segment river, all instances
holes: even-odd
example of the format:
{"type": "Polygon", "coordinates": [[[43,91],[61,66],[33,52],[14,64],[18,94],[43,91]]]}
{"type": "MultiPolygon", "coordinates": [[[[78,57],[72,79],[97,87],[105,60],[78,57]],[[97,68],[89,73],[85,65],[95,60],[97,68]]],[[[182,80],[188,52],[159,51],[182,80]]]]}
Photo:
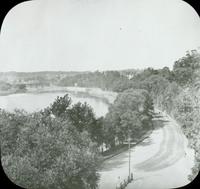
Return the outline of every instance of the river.
{"type": "Polygon", "coordinates": [[[11,112],[15,109],[23,109],[28,112],[31,112],[38,111],[50,105],[55,99],[58,95],[59,96],[61,97],[68,93],[72,100],[72,104],[79,102],[83,103],[85,102],[92,107],[97,117],[104,116],[108,111],[108,102],[112,103],[114,99],[115,95],[114,95],[112,100],[111,94],[113,93],[100,90],[101,89],[95,90],[94,89],[86,92],[86,88],[83,88],[81,92],[79,88],[70,89],[71,89],[67,91],[63,91],[57,92],[59,91],[36,93],[28,93],[12,94],[4,96],[0,96],[0,108],[4,109],[11,112]]]}

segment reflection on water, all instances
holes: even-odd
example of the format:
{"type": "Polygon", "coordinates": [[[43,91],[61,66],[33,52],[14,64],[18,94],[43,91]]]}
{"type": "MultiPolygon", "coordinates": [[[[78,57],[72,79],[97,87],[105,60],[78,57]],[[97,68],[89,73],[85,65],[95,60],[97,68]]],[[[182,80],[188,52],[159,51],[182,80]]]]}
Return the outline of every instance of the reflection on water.
{"type": "MultiPolygon", "coordinates": [[[[0,108],[5,109],[9,111],[13,111],[15,108],[22,109],[23,109],[29,112],[32,112],[40,110],[48,106],[54,101],[57,96],[63,96],[67,93],[65,92],[55,92],[51,93],[46,93],[32,94],[28,93],[20,94],[14,94],[6,96],[0,96],[0,108]]],[[[89,97],[85,97],[76,95],[76,96],[70,93],[69,94],[69,95],[72,99],[72,104],[79,102],[83,103],[85,102],[90,105],[93,109],[97,117],[103,116],[107,113],[108,109],[108,105],[102,100],[89,97]]]]}

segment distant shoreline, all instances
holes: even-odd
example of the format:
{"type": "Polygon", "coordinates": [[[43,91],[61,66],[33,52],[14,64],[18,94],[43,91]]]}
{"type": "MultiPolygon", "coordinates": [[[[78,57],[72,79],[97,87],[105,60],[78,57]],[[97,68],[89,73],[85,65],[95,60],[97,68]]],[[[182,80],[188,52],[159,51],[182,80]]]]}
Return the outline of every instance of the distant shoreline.
{"type": "Polygon", "coordinates": [[[60,87],[54,86],[52,87],[33,88],[29,88],[25,91],[17,91],[19,92],[13,91],[0,91],[0,96],[6,96],[18,94],[34,94],[49,93],[64,92],[79,96],[81,95],[83,97],[89,97],[103,100],[104,102],[108,104],[112,104],[114,101],[118,93],[110,91],[105,91],[99,88],[94,88],[76,87],[60,87]]]}

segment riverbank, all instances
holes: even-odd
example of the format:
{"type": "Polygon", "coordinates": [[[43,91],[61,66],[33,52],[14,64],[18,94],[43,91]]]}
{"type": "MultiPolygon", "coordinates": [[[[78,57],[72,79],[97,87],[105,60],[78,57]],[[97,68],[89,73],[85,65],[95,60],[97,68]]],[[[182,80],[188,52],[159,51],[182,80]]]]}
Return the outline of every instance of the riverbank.
{"type": "Polygon", "coordinates": [[[6,96],[16,94],[32,94],[47,93],[62,92],[71,93],[74,95],[82,95],[82,97],[88,96],[92,98],[96,98],[104,100],[106,104],[112,104],[114,101],[118,93],[110,91],[105,91],[99,88],[93,88],[75,87],[63,87],[55,86],[51,86],[49,87],[27,88],[27,90],[25,91],[16,91],[12,90],[8,91],[0,91],[0,96],[6,96]]]}
{"type": "Polygon", "coordinates": [[[0,108],[12,112],[16,109],[23,109],[28,112],[32,112],[39,111],[44,108],[49,106],[58,96],[63,96],[67,94],[69,95],[69,96],[72,100],[72,105],[79,102],[84,103],[86,102],[92,109],[93,107],[94,112],[97,117],[105,116],[105,115],[108,111],[109,106],[113,103],[118,93],[114,93],[109,91],[104,91],[100,89],[92,88],[83,88],[69,87],[71,88],[65,87],[66,88],[60,87],[49,87],[47,88],[43,88],[39,90],[32,89],[24,93],[16,93],[3,96],[0,96],[0,108]]]}

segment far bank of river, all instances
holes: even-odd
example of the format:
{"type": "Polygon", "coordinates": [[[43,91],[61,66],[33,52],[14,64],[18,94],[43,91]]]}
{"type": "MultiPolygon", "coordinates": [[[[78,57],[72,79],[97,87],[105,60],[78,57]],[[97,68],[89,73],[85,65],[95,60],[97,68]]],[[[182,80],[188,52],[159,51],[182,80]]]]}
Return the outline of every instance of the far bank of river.
{"type": "Polygon", "coordinates": [[[104,91],[98,88],[92,88],[70,87],[48,87],[46,88],[34,89],[30,89],[25,93],[18,93],[1,96],[0,97],[0,108],[6,109],[8,111],[12,111],[15,109],[23,109],[27,111],[27,112],[31,112],[40,110],[48,106],[54,101],[57,96],[63,96],[68,93],[72,100],[72,103],[82,102],[83,103],[85,102],[89,104],[93,109],[97,117],[103,116],[107,113],[109,104],[113,103],[117,95],[117,93],[112,92],[108,91],[104,91]]]}

